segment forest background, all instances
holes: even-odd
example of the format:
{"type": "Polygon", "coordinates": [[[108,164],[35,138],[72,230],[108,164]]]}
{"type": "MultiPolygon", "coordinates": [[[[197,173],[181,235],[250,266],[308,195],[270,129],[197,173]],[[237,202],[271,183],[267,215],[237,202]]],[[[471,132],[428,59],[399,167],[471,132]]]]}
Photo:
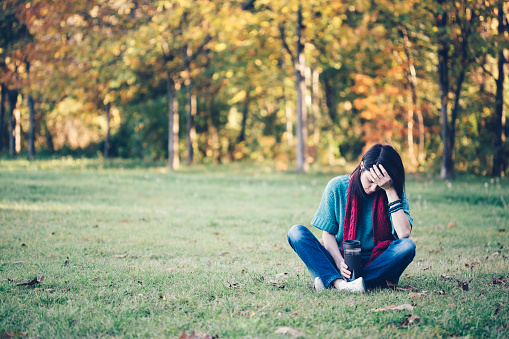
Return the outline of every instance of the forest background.
{"type": "Polygon", "coordinates": [[[241,160],[274,162],[277,169],[305,171],[311,166],[340,165],[357,159],[367,147],[376,142],[392,143],[403,155],[409,171],[439,170],[442,178],[452,178],[457,171],[481,175],[504,176],[508,172],[509,145],[505,113],[508,89],[504,87],[509,69],[509,3],[501,0],[415,0],[411,1],[367,0],[342,1],[254,0],[184,0],[162,1],[136,0],[75,0],[61,1],[39,0],[1,0],[0,5],[0,153],[13,157],[24,152],[31,158],[53,155],[68,156],[141,158],[149,161],[166,159],[170,171],[185,163],[221,163],[241,160]]]}

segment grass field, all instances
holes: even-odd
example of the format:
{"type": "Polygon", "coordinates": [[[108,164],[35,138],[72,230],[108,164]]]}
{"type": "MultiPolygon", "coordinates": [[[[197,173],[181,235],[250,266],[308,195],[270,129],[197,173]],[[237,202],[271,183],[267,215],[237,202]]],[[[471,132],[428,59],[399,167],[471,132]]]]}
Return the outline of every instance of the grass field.
{"type": "Polygon", "coordinates": [[[29,162],[1,160],[0,165],[0,335],[48,338],[91,337],[179,338],[183,332],[222,338],[292,338],[291,334],[277,334],[279,327],[291,327],[310,338],[413,337],[448,337],[509,338],[509,261],[509,182],[478,178],[460,178],[449,183],[430,177],[409,177],[406,188],[414,223],[412,236],[417,246],[417,256],[400,281],[400,289],[377,289],[363,295],[353,295],[332,290],[318,293],[310,288],[311,280],[304,266],[286,242],[286,231],[296,222],[308,225],[318,206],[323,189],[330,178],[340,173],[314,173],[303,175],[276,172],[264,167],[234,166],[211,168],[184,169],[175,173],[166,173],[164,168],[137,168],[121,161],[105,167],[99,161],[67,160],[29,162]],[[413,310],[391,310],[375,312],[377,308],[412,304],[413,310]],[[45,280],[31,286],[16,285],[44,276],[45,280]],[[470,282],[467,291],[460,287],[455,279],[470,282]],[[408,324],[410,313],[420,318],[408,324]]]}

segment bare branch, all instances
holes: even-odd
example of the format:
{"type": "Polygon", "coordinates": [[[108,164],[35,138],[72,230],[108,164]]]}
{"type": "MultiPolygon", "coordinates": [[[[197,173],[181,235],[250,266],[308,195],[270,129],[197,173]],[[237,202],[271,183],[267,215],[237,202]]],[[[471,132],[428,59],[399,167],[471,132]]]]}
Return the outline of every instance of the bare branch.
{"type": "Polygon", "coordinates": [[[292,62],[295,62],[295,58],[293,54],[286,41],[285,30],[284,26],[284,22],[282,22],[279,24],[279,28],[282,42],[283,46],[290,56],[292,60],[292,62]]]}
{"type": "Polygon", "coordinates": [[[476,63],[482,68],[484,72],[494,78],[496,77],[490,72],[490,71],[486,69],[484,64],[480,59],[476,57],[475,60],[476,63]]]}

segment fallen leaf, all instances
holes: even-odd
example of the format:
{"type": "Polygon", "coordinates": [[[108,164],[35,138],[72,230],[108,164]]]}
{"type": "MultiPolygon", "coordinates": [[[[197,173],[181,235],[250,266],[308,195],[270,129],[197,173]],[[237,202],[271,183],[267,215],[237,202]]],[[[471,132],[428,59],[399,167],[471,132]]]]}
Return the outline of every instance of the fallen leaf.
{"type": "Polygon", "coordinates": [[[424,271],[428,270],[432,268],[432,265],[430,265],[430,266],[423,269],[423,271],[424,271]]]}
{"type": "Polygon", "coordinates": [[[285,288],[285,285],[280,284],[277,282],[270,282],[272,285],[278,288],[283,289],[285,288]]]}
{"type": "Polygon", "coordinates": [[[506,231],[505,229],[499,229],[498,232],[502,233],[506,231]]]}
{"type": "Polygon", "coordinates": [[[441,275],[442,278],[447,279],[454,279],[456,278],[452,275],[441,275]]]}
{"type": "Polygon", "coordinates": [[[428,252],[431,254],[437,254],[441,252],[438,250],[432,250],[428,252]]]}
{"type": "Polygon", "coordinates": [[[128,256],[130,254],[123,254],[119,255],[113,255],[114,258],[124,258],[128,256]]]}
{"type": "Polygon", "coordinates": [[[21,332],[17,333],[7,332],[3,332],[1,337],[4,338],[22,337],[27,336],[28,334],[28,332],[21,332]]]}
{"type": "Polygon", "coordinates": [[[244,268],[241,272],[241,274],[245,274],[247,272],[244,268]]]}
{"type": "Polygon", "coordinates": [[[507,281],[508,280],[502,280],[502,278],[494,278],[493,281],[493,285],[499,284],[502,285],[506,285],[507,281]]]}
{"type": "Polygon", "coordinates": [[[496,330],[498,331],[502,331],[507,329],[508,328],[509,328],[507,324],[504,325],[498,329],[496,330]]]}
{"type": "Polygon", "coordinates": [[[440,290],[442,291],[438,291],[436,292],[440,295],[445,295],[446,294],[445,290],[440,290]]]}
{"type": "Polygon", "coordinates": [[[409,285],[406,287],[399,287],[398,284],[395,284],[388,281],[386,281],[388,287],[394,289],[404,291],[414,291],[419,289],[415,287],[409,285]]]}
{"type": "Polygon", "coordinates": [[[410,292],[409,294],[411,298],[412,300],[413,298],[413,300],[421,297],[425,295],[426,295],[427,291],[423,291],[418,293],[410,292]]]}
{"type": "Polygon", "coordinates": [[[229,288],[240,289],[241,287],[242,286],[238,283],[230,283],[227,287],[229,288]]]}
{"type": "Polygon", "coordinates": [[[281,245],[277,244],[275,244],[274,247],[278,249],[283,249],[283,247],[281,245]]]}
{"type": "Polygon", "coordinates": [[[454,228],[457,224],[457,222],[456,221],[452,221],[448,224],[448,228],[454,228]]]}
{"type": "Polygon", "coordinates": [[[255,313],[254,311],[240,311],[236,313],[238,314],[236,315],[243,316],[244,316],[248,318],[252,317],[255,313]]]}
{"type": "Polygon", "coordinates": [[[497,307],[494,312],[494,316],[497,317],[499,312],[500,312],[500,304],[498,304],[497,307]]]}
{"type": "Polygon", "coordinates": [[[501,253],[497,251],[498,252],[493,253],[492,256],[497,256],[501,253]]]}
{"type": "Polygon", "coordinates": [[[14,282],[14,280],[9,278],[5,278],[4,280],[8,282],[14,282]]]}
{"type": "Polygon", "coordinates": [[[164,296],[161,294],[160,293],[159,298],[162,300],[167,300],[166,297],[167,296],[164,296]]]}
{"type": "Polygon", "coordinates": [[[415,322],[420,320],[420,317],[414,314],[409,314],[406,319],[399,325],[402,326],[407,326],[415,322]]]}
{"type": "Polygon", "coordinates": [[[382,308],[372,309],[371,310],[371,311],[376,312],[385,311],[404,310],[413,311],[413,306],[410,304],[405,304],[397,306],[394,305],[394,304],[382,308]]]}
{"type": "Polygon", "coordinates": [[[278,334],[289,334],[293,336],[295,338],[301,337],[305,337],[306,336],[305,334],[294,329],[289,327],[279,327],[276,331],[275,333],[278,334]]]}
{"type": "Polygon", "coordinates": [[[43,276],[39,279],[37,279],[37,277],[34,279],[25,283],[18,283],[17,286],[31,286],[39,283],[43,281],[46,278],[43,276]]]}
{"type": "Polygon", "coordinates": [[[195,334],[195,332],[193,330],[188,336],[185,331],[186,330],[184,330],[179,338],[180,339],[214,339],[219,337],[217,335],[211,336],[209,334],[201,333],[195,334]]]}
{"type": "Polygon", "coordinates": [[[289,273],[284,272],[286,273],[280,273],[276,274],[276,279],[287,279],[289,275],[287,274],[289,273]]]}
{"type": "Polygon", "coordinates": [[[468,280],[463,281],[459,280],[456,280],[458,284],[459,287],[463,287],[461,288],[465,291],[468,291],[469,289],[469,283],[474,279],[469,279],[471,280],[466,281],[468,280]]]}
{"type": "Polygon", "coordinates": [[[219,255],[222,256],[229,254],[229,252],[225,251],[227,252],[220,252],[219,255]]]}
{"type": "Polygon", "coordinates": [[[21,247],[27,247],[27,246],[24,242],[23,244],[22,242],[21,247]]]}
{"type": "Polygon", "coordinates": [[[68,256],[67,258],[64,262],[64,266],[66,266],[69,262],[70,260],[68,256]]]}
{"type": "Polygon", "coordinates": [[[70,290],[70,288],[66,288],[68,289],[61,289],[62,292],[69,292],[70,290]]]}
{"type": "Polygon", "coordinates": [[[16,261],[12,263],[14,264],[19,264],[27,262],[25,261],[27,260],[24,260],[20,261],[16,261]]]}

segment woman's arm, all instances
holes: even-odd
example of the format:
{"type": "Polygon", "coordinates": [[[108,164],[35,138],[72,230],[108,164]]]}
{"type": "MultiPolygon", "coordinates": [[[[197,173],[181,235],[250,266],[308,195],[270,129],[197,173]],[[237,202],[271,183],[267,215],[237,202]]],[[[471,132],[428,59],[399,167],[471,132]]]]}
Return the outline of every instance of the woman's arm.
{"type": "MultiPolygon", "coordinates": [[[[397,234],[399,238],[408,238],[411,233],[411,226],[409,221],[403,210],[404,209],[400,209],[392,214],[391,213],[392,223],[397,234]]],[[[396,189],[392,188],[385,190],[389,203],[390,203],[399,199],[396,189]]]]}
{"type": "Polygon", "coordinates": [[[351,274],[348,270],[340,251],[336,240],[335,235],[329,233],[324,230],[322,234],[322,238],[324,246],[331,255],[335,262],[336,267],[339,269],[341,275],[346,278],[350,278],[351,274]]]}
{"type": "MultiPolygon", "coordinates": [[[[391,177],[388,174],[382,165],[374,166],[370,170],[371,179],[381,188],[385,191],[388,199],[388,204],[401,198],[397,193],[393,186],[391,177]]],[[[402,208],[397,211],[392,213],[391,217],[394,228],[399,238],[409,238],[411,231],[411,226],[409,221],[402,208]]]]}

